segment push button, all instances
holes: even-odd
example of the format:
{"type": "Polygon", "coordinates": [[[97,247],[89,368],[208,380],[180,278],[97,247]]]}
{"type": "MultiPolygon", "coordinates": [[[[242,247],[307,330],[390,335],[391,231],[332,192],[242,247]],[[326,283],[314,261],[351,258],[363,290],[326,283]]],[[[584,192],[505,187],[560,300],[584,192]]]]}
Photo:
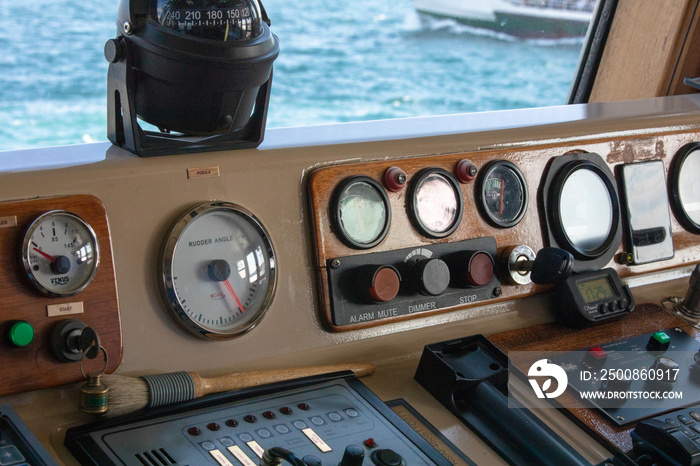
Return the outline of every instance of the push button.
{"type": "Polygon", "coordinates": [[[670,344],[670,338],[665,332],[661,331],[655,333],[651,336],[647,345],[647,350],[652,351],[663,351],[667,350],[670,344]]]}
{"type": "Polygon", "coordinates": [[[18,320],[9,323],[6,329],[6,337],[9,344],[15,347],[21,348],[29,345],[33,341],[35,334],[34,330],[31,324],[23,320],[18,320]]]}

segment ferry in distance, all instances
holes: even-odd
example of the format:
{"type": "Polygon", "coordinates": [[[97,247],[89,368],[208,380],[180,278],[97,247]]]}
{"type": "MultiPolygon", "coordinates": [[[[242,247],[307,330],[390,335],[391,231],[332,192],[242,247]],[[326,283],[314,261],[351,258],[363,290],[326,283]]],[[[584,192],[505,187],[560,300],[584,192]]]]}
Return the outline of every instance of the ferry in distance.
{"type": "Polygon", "coordinates": [[[451,18],[470,26],[487,29],[522,38],[553,39],[585,36],[590,23],[595,5],[595,0],[413,0],[414,7],[419,13],[440,18],[451,18]]]}

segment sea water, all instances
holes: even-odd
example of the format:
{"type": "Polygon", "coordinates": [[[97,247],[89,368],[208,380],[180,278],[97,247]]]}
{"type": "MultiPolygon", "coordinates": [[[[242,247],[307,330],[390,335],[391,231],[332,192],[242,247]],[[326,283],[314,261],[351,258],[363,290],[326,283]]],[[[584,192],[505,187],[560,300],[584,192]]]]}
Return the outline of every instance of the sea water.
{"type": "MultiPolygon", "coordinates": [[[[280,54],[275,63],[267,126],[276,127],[472,112],[565,104],[584,39],[544,40],[523,40],[462,25],[452,20],[427,18],[415,12],[410,0],[357,0],[350,2],[263,0],[274,32],[280,39],[280,54]]],[[[105,41],[116,36],[116,0],[34,0],[27,2],[0,0],[0,150],[106,141],[106,98],[107,64],[102,52],[105,41]]]]}

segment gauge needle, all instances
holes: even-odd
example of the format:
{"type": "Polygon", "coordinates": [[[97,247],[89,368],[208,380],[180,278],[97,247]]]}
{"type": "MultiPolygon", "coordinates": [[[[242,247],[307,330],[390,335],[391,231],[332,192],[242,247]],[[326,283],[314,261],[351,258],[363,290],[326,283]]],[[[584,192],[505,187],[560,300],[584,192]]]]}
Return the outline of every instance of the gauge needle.
{"type": "Polygon", "coordinates": [[[232,287],[228,279],[226,279],[225,281],[224,279],[224,284],[235,300],[241,312],[245,313],[245,311],[240,301],[232,287]]]}
{"type": "Polygon", "coordinates": [[[55,259],[54,257],[35,247],[32,249],[50,261],[54,263],[55,259]]]}
{"type": "Polygon", "coordinates": [[[504,202],[504,190],[505,184],[504,180],[501,184],[500,207],[499,205],[499,215],[501,215],[503,214],[504,202]]]}

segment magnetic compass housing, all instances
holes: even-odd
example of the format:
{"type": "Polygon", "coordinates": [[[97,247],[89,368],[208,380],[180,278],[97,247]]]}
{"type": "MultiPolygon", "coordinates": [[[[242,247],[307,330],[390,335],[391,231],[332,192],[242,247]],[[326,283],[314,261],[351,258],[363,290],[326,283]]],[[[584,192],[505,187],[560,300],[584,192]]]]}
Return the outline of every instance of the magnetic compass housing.
{"type": "Polygon", "coordinates": [[[272,66],[279,53],[279,40],[270,31],[269,20],[262,4],[257,0],[121,0],[117,16],[118,37],[105,43],[105,57],[110,62],[108,81],[108,137],[113,143],[141,156],[256,147],[263,140],[272,75],[272,66]],[[147,124],[142,128],[139,120],[147,124]],[[158,130],[150,130],[148,124],[158,130]]]}

